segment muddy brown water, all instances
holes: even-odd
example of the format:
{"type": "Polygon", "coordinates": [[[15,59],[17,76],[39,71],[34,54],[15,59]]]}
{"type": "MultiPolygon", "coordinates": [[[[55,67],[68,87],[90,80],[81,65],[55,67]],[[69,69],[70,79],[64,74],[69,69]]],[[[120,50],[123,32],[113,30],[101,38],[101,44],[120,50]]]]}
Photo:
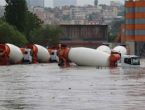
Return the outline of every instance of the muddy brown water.
{"type": "Polygon", "coordinates": [[[34,65],[22,65],[4,66],[0,67],[0,110],[145,110],[145,67],[137,68],[125,68],[123,69],[119,67],[114,69],[102,68],[98,69],[93,67],[79,67],[73,66],[69,68],[60,68],[55,64],[38,64],[34,65]]]}

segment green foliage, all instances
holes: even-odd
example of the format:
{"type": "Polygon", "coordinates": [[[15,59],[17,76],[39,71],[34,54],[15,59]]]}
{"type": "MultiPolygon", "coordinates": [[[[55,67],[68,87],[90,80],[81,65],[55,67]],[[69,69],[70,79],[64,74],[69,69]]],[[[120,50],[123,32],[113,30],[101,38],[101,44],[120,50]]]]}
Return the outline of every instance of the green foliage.
{"type": "Polygon", "coordinates": [[[28,11],[27,12],[26,17],[26,21],[25,32],[24,32],[27,37],[27,40],[30,41],[30,33],[35,30],[41,27],[41,26],[43,22],[34,14],[28,11]]]}
{"type": "Polygon", "coordinates": [[[124,22],[124,19],[120,19],[122,20],[117,20],[113,21],[110,25],[111,26],[110,29],[109,34],[110,32],[109,41],[111,41],[111,42],[115,40],[117,36],[120,31],[121,24],[125,23],[124,22]]]}
{"type": "Polygon", "coordinates": [[[16,45],[21,46],[27,43],[27,41],[24,35],[22,34],[18,31],[12,26],[9,25],[9,24],[2,21],[0,21],[0,43],[11,43],[16,45]]]}
{"type": "Polygon", "coordinates": [[[5,18],[3,17],[0,18],[0,23],[3,21],[5,21],[5,18]]]}
{"type": "Polygon", "coordinates": [[[25,26],[26,13],[28,9],[27,10],[27,5],[25,0],[5,0],[7,4],[5,10],[5,18],[8,23],[16,27],[20,32],[24,32],[25,26]]]}
{"type": "Polygon", "coordinates": [[[45,46],[49,45],[50,46],[55,45],[59,43],[59,36],[62,32],[60,28],[55,26],[53,26],[47,25],[43,27],[35,30],[31,33],[32,37],[31,38],[31,42],[33,43],[37,43],[43,45],[47,45],[45,46]]]}
{"type": "Polygon", "coordinates": [[[25,44],[27,41],[28,40],[30,42],[36,43],[44,45],[44,43],[47,45],[54,45],[58,43],[59,41],[59,35],[61,32],[60,28],[59,28],[55,26],[46,26],[42,27],[42,23],[43,23],[36,15],[28,11],[26,1],[24,0],[5,0],[7,4],[5,10],[5,17],[4,15],[5,21],[8,23],[1,23],[0,28],[0,42],[4,42],[3,43],[7,42],[19,45],[25,44]],[[25,34],[27,36],[27,40],[26,39],[21,33],[25,34]],[[13,27],[9,25],[13,25],[15,27],[13,27]],[[16,30],[18,29],[19,31],[16,30]]]}
{"type": "Polygon", "coordinates": [[[117,37],[117,35],[109,35],[109,37],[108,41],[111,42],[115,41],[115,40],[117,37]]]}
{"type": "Polygon", "coordinates": [[[28,11],[26,1],[24,0],[5,0],[7,4],[5,10],[5,21],[10,24],[17,28],[17,29],[25,35],[28,41],[30,41],[30,33],[35,30],[41,27],[42,23],[43,23],[36,15],[28,11]]]}

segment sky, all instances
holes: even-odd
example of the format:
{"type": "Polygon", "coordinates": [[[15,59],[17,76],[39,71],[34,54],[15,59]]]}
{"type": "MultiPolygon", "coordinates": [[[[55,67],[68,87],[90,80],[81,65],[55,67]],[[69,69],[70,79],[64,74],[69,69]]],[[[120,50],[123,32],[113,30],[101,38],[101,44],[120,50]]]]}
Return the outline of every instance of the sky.
{"type": "MultiPolygon", "coordinates": [[[[77,0],[77,4],[80,5],[82,5],[93,4],[94,0],[77,0]]],[[[103,0],[99,0],[99,3],[104,4],[109,4],[110,2],[111,1],[119,1],[123,3],[124,0],[103,0]]],[[[52,7],[53,5],[53,0],[45,0],[45,5],[48,7],[52,7]]],[[[0,5],[5,5],[5,0],[0,0],[0,5]]]]}

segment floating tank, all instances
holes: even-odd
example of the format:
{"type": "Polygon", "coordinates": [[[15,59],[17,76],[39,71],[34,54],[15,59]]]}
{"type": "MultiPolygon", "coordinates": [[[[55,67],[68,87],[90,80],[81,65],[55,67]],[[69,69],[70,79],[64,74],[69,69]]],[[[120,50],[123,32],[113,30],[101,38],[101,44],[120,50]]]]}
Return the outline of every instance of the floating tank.
{"type": "Polygon", "coordinates": [[[23,54],[20,48],[12,44],[6,43],[8,44],[0,44],[0,55],[1,59],[0,57],[1,63],[0,64],[2,65],[10,63],[14,64],[19,63],[21,62],[23,58],[23,54]]]}
{"type": "Polygon", "coordinates": [[[106,53],[111,54],[111,50],[110,47],[109,47],[105,45],[103,45],[99,46],[96,50],[101,51],[106,53]]]}
{"type": "Polygon", "coordinates": [[[49,62],[50,56],[50,55],[47,49],[44,47],[40,45],[35,44],[31,44],[26,46],[28,47],[26,48],[30,48],[32,51],[33,63],[38,63],[36,62],[45,63],[49,62]]]}

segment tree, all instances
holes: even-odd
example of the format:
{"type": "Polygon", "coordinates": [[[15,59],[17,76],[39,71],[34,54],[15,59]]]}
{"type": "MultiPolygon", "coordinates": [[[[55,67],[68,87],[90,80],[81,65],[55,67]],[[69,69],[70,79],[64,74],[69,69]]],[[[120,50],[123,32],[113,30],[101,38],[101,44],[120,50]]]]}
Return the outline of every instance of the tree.
{"type": "Polygon", "coordinates": [[[10,43],[20,46],[26,45],[24,44],[28,43],[24,35],[20,33],[17,29],[5,22],[1,21],[0,22],[0,43],[10,43]]]}
{"type": "Polygon", "coordinates": [[[25,0],[5,0],[7,4],[5,9],[5,13],[4,15],[7,22],[12,25],[16,27],[20,32],[24,32],[25,26],[26,13],[28,9],[27,10],[27,5],[25,0]]]}
{"type": "Polygon", "coordinates": [[[31,37],[30,33],[35,30],[41,27],[41,26],[43,22],[34,14],[28,11],[27,12],[26,17],[26,21],[25,32],[24,32],[27,37],[27,40],[30,41],[30,35],[31,37]]]}
{"type": "Polygon", "coordinates": [[[110,31],[109,34],[110,32],[109,41],[114,41],[116,38],[120,30],[121,24],[125,23],[124,22],[124,19],[119,19],[121,20],[116,20],[111,23],[110,25],[111,27],[110,26],[110,31]]]}
{"type": "Polygon", "coordinates": [[[47,25],[43,27],[35,30],[31,33],[32,38],[31,36],[31,41],[32,43],[36,43],[47,46],[48,44],[50,46],[55,45],[59,43],[59,37],[62,32],[60,28],[56,26],[51,26],[47,25]]]}

